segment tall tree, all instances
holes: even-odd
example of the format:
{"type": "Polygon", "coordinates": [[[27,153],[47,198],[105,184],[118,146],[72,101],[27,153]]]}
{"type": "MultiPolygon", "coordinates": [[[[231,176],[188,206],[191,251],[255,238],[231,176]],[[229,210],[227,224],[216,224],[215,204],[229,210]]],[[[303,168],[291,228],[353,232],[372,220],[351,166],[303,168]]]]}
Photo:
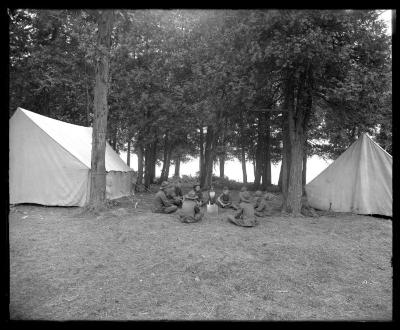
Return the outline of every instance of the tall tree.
{"type": "Polygon", "coordinates": [[[96,66],[94,97],[94,115],[92,135],[91,170],[89,207],[95,210],[101,208],[104,204],[106,196],[106,177],[105,158],[106,142],[107,124],[108,108],[107,99],[109,76],[109,67],[111,43],[111,37],[114,12],[111,10],[101,10],[98,15],[98,30],[96,66]]]}

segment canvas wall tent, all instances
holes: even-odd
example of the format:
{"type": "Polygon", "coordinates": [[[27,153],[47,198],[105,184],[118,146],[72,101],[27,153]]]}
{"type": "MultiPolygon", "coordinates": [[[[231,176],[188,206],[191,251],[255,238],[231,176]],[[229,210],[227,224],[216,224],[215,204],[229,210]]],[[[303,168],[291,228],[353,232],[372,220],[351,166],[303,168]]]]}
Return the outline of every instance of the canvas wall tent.
{"type": "MultiPolygon", "coordinates": [[[[46,117],[19,107],[9,121],[9,181],[10,203],[35,203],[44,205],[73,206],[83,206],[89,198],[91,157],[92,128],[75,125],[46,117]]],[[[129,195],[131,191],[132,177],[133,172],[107,143],[105,159],[106,172],[106,199],[114,199],[129,195]]]]}
{"type": "Polygon", "coordinates": [[[373,141],[365,132],[359,139],[355,142],[339,157],[317,177],[305,186],[310,206],[322,210],[330,210],[340,212],[351,212],[359,214],[375,214],[379,215],[392,216],[392,156],[373,141]]]}

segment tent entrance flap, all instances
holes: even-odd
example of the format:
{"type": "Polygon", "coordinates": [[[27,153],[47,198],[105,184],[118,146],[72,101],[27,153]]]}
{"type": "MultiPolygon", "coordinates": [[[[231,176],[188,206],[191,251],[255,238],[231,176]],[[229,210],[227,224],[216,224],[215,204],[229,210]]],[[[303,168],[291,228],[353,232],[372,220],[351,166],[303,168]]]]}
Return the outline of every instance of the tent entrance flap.
{"type": "Polygon", "coordinates": [[[111,200],[119,198],[130,195],[132,191],[132,187],[133,171],[126,172],[116,171],[109,171],[106,175],[106,198],[111,200]]]}

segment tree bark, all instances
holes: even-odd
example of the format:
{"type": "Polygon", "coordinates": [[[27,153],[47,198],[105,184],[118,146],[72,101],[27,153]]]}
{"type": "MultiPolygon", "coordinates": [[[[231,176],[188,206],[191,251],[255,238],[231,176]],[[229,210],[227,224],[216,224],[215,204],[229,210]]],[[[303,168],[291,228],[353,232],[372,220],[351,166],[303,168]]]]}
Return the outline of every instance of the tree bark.
{"type": "Polygon", "coordinates": [[[307,168],[307,154],[304,150],[303,156],[302,173],[302,188],[303,196],[305,193],[306,178],[307,168]]]}
{"type": "Polygon", "coordinates": [[[203,128],[201,125],[200,130],[200,134],[199,139],[200,149],[199,168],[199,172],[200,185],[204,184],[205,174],[205,162],[204,157],[205,159],[204,150],[204,135],[203,128]]]}
{"type": "Polygon", "coordinates": [[[246,162],[245,147],[246,146],[242,145],[241,150],[241,160],[243,176],[243,183],[246,184],[247,184],[247,177],[246,162]]]}
{"type": "Polygon", "coordinates": [[[271,168],[270,155],[269,153],[265,153],[265,158],[262,178],[262,184],[261,186],[263,190],[267,189],[271,184],[271,168]]]}
{"type": "Polygon", "coordinates": [[[94,117],[92,135],[91,170],[89,206],[96,211],[104,205],[106,196],[106,176],[105,161],[106,137],[108,110],[107,96],[108,92],[109,71],[111,40],[111,36],[113,21],[113,11],[109,10],[104,10],[99,14],[98,21],[98,27],[97,54],[94,95],[94,117]]]}
{"type": "Polygon", "coordinates": [[[160,181],[160,182],[168,180],[170,167],[171,158],[172,150],[172,145],[168,139],[168,132],[165,137],[164,152],[163,163],[163,167],[161,172],[160,181]]]}
{"type": "Polygon", "coordinates": [[[278,182],[278,186],[282,192],[282,174],[283,162],[281,161],[280,171],[279,176],[278,182]]]}
{"type": "Polygon", "coordinates": [[[225,156],[220,156],[219,159],[219,164],[220,174],[220,178],[224,178],[224,168],[225,160],[225,156]]]}
{"type": "MultiPolygon", "coordinates": [[[[287,143],[286,154],[290,162],[287,163],[287,191],[284,197],[284,211],[296,215],[300,213],[301,207],[301,176],[302,154],[302,147],[299,140],[299,130],[302,129],[300,121],[302,120],[302,114],[298,107],[299,103],[297,101],[297,110],[295,104],[295,88],[292,80],[291,82],[286,82],[286,95],[285,93],[286,100],[285,100],[287,112],[286,121],[285,138],[287,143]]],[[[299,97],[299,92],[297,94],[299,97]]]]}
{"type": "Polygon", "coordinates": [[[112,146],[113,150],[117,152],[118,153],[119,153],[117,149],[117,129],[116,127],[113,131],[112,142],[112,146]]]}
{"type": "Polygon", "coordinates": [[[174,177],[175,177],[179,178],[180,176],[180,165],[181,159],[180,155],[178,155],[176,156],[174,161],[175,165],[174,177]]]}
{"type": "Polygon", "coordinates": [[[264,145],[264,141],[265,121],[263,115],[264,114],[260,114],[258,118],[257,135],[258,133],[257,142],[255,160],[255,165],[254,184],[257,190],[260,186],[261,180],[263,167],[264,167],[263,161],[264,145]]]}
{"type": "Polygon", "coordinates": [[[164,143],[163,162],[163,166],[161,172],[160,179],[160,183],[166,180],[166,171],[167,163],[169,162],[168,157],[169,149],[168,132],[165,135],[164,139],[164,143]]]}
{"type": "Polygon", "coordinates": [[[301,200],[303,192],[302,179],[303,155],[306,137],[306,130],[312,107],[312,76],[310,64],[300,78],[298,86],[296,87],[297,95],[295,104],[294,89],[292,81],[286,81],[287,92],[285,93],[288,124],[287,130],[290,142],[290,164],[288,172],[288,183],[287,194],[283,204],[285,211],[294,215],[299,215],[301,211],[301,200]]]}
{"type": "Polygon", "coordinates": [[[284,201],[287,198],[288,184],[288,174],[290,167],[290,141],[288,129],[288,118],[287,113],[284,113],[282,117],[283,123],[282,122],[283,143],[282,154],[281,177],[281,189],[284,201]]]}
{"type": "Polygon", "coordinates": [[[291,162],[288,175],[288,184],[287,197],[285,201],[284,207],[286,212],[296,215],[300,214],[301,208],[302,184],[302,169],[303,147],[301,139],[302,139],[301,134],[291,132],[295,135],[291,139],[291,153],[290,151],[291,162]]]}
{"type": "Polygon", "coordinates": [[[143,180],[143,149],[141,145],[137,145],[136,152],[137,150],[138,164],[137,180],[137,184],[140,185],[142,184],[143,180]]]}
{"type": "Polygon", "coordinates": [[[150,159],[151,157],[150,166],[150,183],[154,183],[156,170],[157,152],[157,140],[156,140],[151,144],[150,159]]]}
{"type": "Polygon", "coordinates": [[[127,152],[127,164],[130,168],[130,156],[131,142],[131,138],[128,139],[127,152]]]}
{"type": "Polygon", "coordinates": [[[165,177],[167,181],[169,177],[169,175],[171,161],[172,147],[170,146],[167,157],[167,160],[165,172],[165,177]]]}
{"type": "Polygon", "coordinates": [[[207,129],[205,148],[204,159],[205,163],[204,164],[205,169],[204,180],[205,181],[201,182],[201,187],[208,187],[211,185],[212,181],[212,174],[213,166],[214,154],[215,150],[214,147],[216,135],[212,126],[208,126],[207,129]]]}
{"type": "Polygon", "coordinates": [[[145,162],[144,166],[145,170],[144,177],[144,184],[146,188],[149,188],[152,181],[151,175],[152,171],[151,167],[152,163],[152,151],[151,144],[147,144],[144,150],[144,158],[145,162]]]}
{"type": "MultiPolygon", "coordinates": [[[[86,83],[85,82],[86,92],[86,124],[89,128],[90,124],[90,101],[89,90],[88,83],[87,79],[85,79],[86,83]]],[[[86,72],[86,62],[85,64],[85,74],[86,72]]]]}
{"type": "Polygon", "coordinates": [[[263,162],[262,183],[262,187],[264,190],[268,188],[267,187],[271,185],[271,171],[270,150],[270,114],[266,112],[265,117],[265,125],[264,138],[263,157],[263,162]]]}
{"type": "Polygon", "coordinates": [[[252,162],[253,166],[253,172],[255,178],[256,175],[256,161],[254,157],[252,162]]]}

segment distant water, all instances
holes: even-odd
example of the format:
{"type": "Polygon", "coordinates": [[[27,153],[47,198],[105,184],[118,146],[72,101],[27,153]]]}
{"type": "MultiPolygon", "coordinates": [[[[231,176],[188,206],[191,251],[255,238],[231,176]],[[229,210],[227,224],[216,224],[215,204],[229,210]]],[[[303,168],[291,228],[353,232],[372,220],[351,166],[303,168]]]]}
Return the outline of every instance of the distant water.
{"type": "MultiPolygon", "coordinates": [[[[332,163],[332,160],[327,161],[317,156],[311,156],[307,162],[307,183],[313,179],[332,163]]],[[[242,183],[243,178],[242,169],[240,161],[235,160],[225,162],[225,175],[231,179],[242,183]]],[[[199,161],[197,157],[186,163],[181,163],[180,170],[180,175],[190,175],[194,176],[199,169],[199,161]]],[[[280,162],[276,165],[271,165],[271,180],[273,184],[277,184],[278,182],[280,170],[280,162]]],[[[254,182],[254,172],[252,163],[246,163],[247,177],[248,182],[254,182]]],[[[137,158],[136,154],[131,154],[130,167],[137,171],[137,158]]],[[[156,176],[160,176],[162,167],[162,165],[156,167],[156,176]]],[[[213,173],[219,176],[219,166],[215,165],[213,173]]],[[[126,163],[126,152],[121,152],[120,156],[126,163]]],[[[170,170],[170,175],[173,175],[175,166],[171,165],[170,170]]]]}

